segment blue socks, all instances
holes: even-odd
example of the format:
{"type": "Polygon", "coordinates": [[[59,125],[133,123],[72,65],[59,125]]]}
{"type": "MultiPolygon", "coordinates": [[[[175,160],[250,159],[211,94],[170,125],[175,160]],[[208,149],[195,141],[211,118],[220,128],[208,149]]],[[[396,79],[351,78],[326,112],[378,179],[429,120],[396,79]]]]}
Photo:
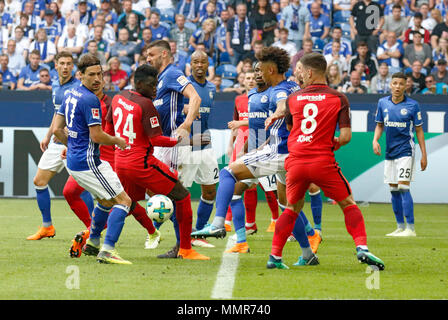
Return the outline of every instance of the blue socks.
{"type": "Polygon", "coordinates": [[[91,216],[95,206],[93,198],[89,192],[87,191],[83,191],[80,196],[82,200],[83,200],[87,207],[90,215],[91,216]]]}
{"type": "Polygon", "coordinates": [[[303,215],[299,214],[298,218],[296,220],[294,225],[293,234],[297,241],[298,241],[301,248],[308,248],[310,247],[307,235],[304,231],[305,229],[305,224],[303,220],[303,215]]]}
{"type": "Polygon", "coordinates": [[[303,211],[301,211],[299,215],[302,219],[305,227],[305,229],[307,236],[312,236],[316,233],[315,232],[310,223],[305,215],[303,211]]]}
{"type": "Polygon", "coordinates": [[[313,218],[314,224],[314,228],[317,229],[321,230],[321,226],[322,208],[323,205],[322,202],[321,192],[319,191],[319,192],[314,194],[310,194],[311,203],[311,207],[313,218]]]}
{"type": "Polygon", "coordinates": [[[213,226],[220,228],[224,227],[225,218],[227,211],[229,205],[232,199],[235,187],[236,180],[232,173],[226,167],[220,171],[219,180],[219,186],[217,191],[216,202],[216,210],[215,217],[212,223],[213,226]]]}
{"type": "Polygon", "coordinates": [[[402,200],[401,194],[398,190],[398,187],[397,190],[395,190],[391,191],[391,198],[392,206],[395,216],[398,228],[404,229],[405,227],[403,211],[402,200]]]}
{"type": "Polygon", "coordinates": [[[402,202],[403,213],[406,218],[407,226],[409,228],[412,230],[414,229],[414,209],[413,200],[410,192],[408,188],[404,190],[400,188],[400,190],[402,202]]]}
{"type": "Polygon", "coordinates": [[[173,223],[173,225],[176,237],[177,245],[180,245],[180,235],[179,226],[178,222],[176,218],[176,206],[174,200],[173,203],[173,213],[170,218],[170,219],[173,223]]]}
{"type": "Polygon", "coordinates": [[[48,186],[43,187],[39,187],[35,186],[36,192],[36,197],[38,205],[38,206],[41,212],[43,224],[44,227],[48,227],[52,225],[51,214],[51,203],[50,196],[48,188],[48,186]]]}
{"type": "Polygon", "coordinates": [[[118,240],[124,225],[125,219],[129,211],[129,207],[123,205],[117,204],[119,205],[114,205],[109,215],[107,222],[108,226],[103,246],[103,249],[110,250],[114,249],[115,244],[118,240]]]}
{"type": "Polygon", "coordinates": [[[237,243],[241,243],[246,242],[246,238],[245,217],[245,210],[243,202],[240,195],[238,198],[231,201],[231,204],[230,202],[233,218],[233,222],[235,229],[237,237],[237,243]]]}
{"type": "Polygon", "coordinates": [[[103,206],[99,203],[98,202],[93,211],[92,216],[90,238],[94,243],[95,245],[99,245],[99,240],[101,233],[103,230],[105,226],[109,216],[109,213],[112,208],[103,206]]]}
{"type": "Polygon", "coordinates": [[[208,221],[212,212],[214,204],[214,200],[206,200],[201,197],[203,196],[201,196],[197,211],[197,213],[196,230],[200,230],[204,228],[205,225],[208,221]]]}

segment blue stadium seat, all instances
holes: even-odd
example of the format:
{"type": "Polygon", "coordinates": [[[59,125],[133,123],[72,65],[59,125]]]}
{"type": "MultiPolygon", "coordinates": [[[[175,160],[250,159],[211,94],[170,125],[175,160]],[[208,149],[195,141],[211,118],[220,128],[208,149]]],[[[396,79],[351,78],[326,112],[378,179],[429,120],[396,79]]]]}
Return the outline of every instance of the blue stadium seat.
{"type": "Polygon", "coordinates": [[[333,15],[333,22],[334,24],[343,23],[349,23],[350,13],[349,11],[342,10],[344,11],[335,11],[333,15]]]}
{"type": "Polygon", "coordinates": [[[233,80],[237,78],[238,74],[235,66],[231,64],[222,64],[216,68],[216,74],[221,76],[224,79],[229,79],[233,80]]]}
{"type": "Polygon", "coordinates": [[[167,9],[164,9],[160,10],[160,20],[163,22],[167,22],[171,24],[174,24],[175,22],[175,9],[171,8],[167,9]]]}
{"type": "Polygon", "coordinates": [[[232,80],[228,79],[222,79],[221,88],[222,89],[228,88],[233,86],[234,84],[234,82],[232,80]]]}
{"type": "Polygon", "coordinates": [[[228,53],[227,52],[223,52],[221,53],[220,54],[219,64],[221,65],[222,64],[227,64],[231,63],[230,57],[228,53]]]}
{"type": "Polygon", "coordinates": [[[161,21],[160,24],[161,25],[168,29],[169,32],[171,29],[171,24],[165,21],[161,21]]]}
{"type": "Polygon", "coordinates": [[[318,38],[314,38],[313,41],[313,51],[315,52],[322,53],[325,45],[325,43],[322,39],[318,38]]]}
{"type": "MultiPolygon", "coordinates": [[[[412,73],[412,69],[413,68],[409,67],[407,68],[406,68],[404,72],[405,74],[412,73]]],[[[427,70],[424,68],[422,68],[420,72],[425,76],[427,75],[427,70]]]]}

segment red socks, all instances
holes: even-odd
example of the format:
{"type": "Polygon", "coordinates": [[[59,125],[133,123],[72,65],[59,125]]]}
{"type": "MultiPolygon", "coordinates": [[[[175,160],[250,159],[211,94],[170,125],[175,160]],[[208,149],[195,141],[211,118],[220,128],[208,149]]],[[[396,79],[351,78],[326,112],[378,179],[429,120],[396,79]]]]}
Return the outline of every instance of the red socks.
{"type": "Polygon", "coordinates": [[[63,190],[63,194],[70,207],[75,214],[84,224],[89,229],[91,223],[91,219],[87,205],[85,203],[80,196],[85,191],[75,180],[71,175],[67,181],[65,185],[63,190]]]}
{"type": "Polygon", "coordinates": [[[277,220],[279,216],[279,210],[277,199],[274,191],[265,191],[265,193],[266,199],[270,208],[272,216],[272,220],[277,220]]]}
{"type": "Polygon", "coordinates": [[[244,203],[246,211],[246,222],[247,224],[251,224],[255,223],[256,214],[257,200],[257,187],[246,190],[244,193],[244,203]]]}
{"type": "Polygon", "coordinates": [[[180,240],[180,249],[191,249],[191,243],[192,221],[192,214],[193,216],[191,205],[191,197],[189,193],[188,196],[181,200],[176,202],[176,218],[178,222],[179,226],[180,240]]]}
{"type": "Polygon", "coordinates": [[[228,221],[232,221],[232,213],[230,205],[229,205],[226,216],[225,220],[228,221]]]}
{"type": "Polygon", "coordinates": [[[142,226],[144,228],[148,231],[149,234],[153,234],[155,232],[155,228],[151,220],[148,216],[145,209],[139,203],[135,203],[135,207],[132,212],[130,212],[134,217],[142,226]]]}
{"type": "Polygon", "coordinates": [[[357,205],[352,205],[347,207],[342,211],[344,212],[346,228],[348,232],[352,237],[354,241],[356,246],[362,245],[365,246],[367,245],[367,239],[364,221],[362,214],[360,210],[357,205]]]}
{"type": "Polygon", "coordinates": [[[295,222],[298,216],[298,214],[291,210],[286,208],[277,220],[274,234],[272,242],[271,255],[281,257],[283,248],[288,238],[291,234],[293,230],[295,222]]]}

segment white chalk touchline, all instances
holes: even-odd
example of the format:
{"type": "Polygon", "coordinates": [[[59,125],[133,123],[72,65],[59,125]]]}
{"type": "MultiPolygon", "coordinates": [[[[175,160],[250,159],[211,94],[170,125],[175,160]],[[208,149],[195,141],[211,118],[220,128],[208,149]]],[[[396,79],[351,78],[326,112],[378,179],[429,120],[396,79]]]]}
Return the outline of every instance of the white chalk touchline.
{"type": "MultiPolygon", "coordinates": [[[[233,294],[233,289],[235,281],[235,277],[238,266],[239,260],[239,254],[235,253],[227,253],[224,251],[222,258],[222,262],[219,270],[217,274],[217,278],[212,292],[211,299],[231,299],[233,294]]],[[[225,249],[226,251],[235,245],[235,241],[233,241],[230,236],[225,249]]]]}

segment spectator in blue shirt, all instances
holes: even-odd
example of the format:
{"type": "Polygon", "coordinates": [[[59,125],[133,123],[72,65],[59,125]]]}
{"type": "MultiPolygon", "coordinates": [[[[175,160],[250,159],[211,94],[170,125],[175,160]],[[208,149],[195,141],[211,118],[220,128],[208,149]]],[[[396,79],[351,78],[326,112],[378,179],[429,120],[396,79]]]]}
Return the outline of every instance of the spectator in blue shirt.
{"type": "Polygon", "coordinates": [[[201,15],[205,14],[207,5],[212,2],[215,6],[217,13],[218,17],[222,11],[226,9],[226,5],[225,1],[221,0],[204,0],[200,2],[199,7],[199,15],[201,15]]]}
{"type": "Polygon", "coordinates": [[[209,56],[213,55],[215,47],[214,42],[214,34],[216,27],[215,23],[213,19],[206,19],[202,24],[202,28],[196,30],[190,38],[189,43],[190,45],[189,50],[191,54],[196,50],[197,44],[202,43],[206,47],[206,52],[209,56]]]}
{"type": "Polygon", "coordinates": [[[80,23],[86,25],[90,28],[93,24],[93,20],[92,11],[89,11],[88,9],[87,0],[80,0],[78,4],[78,9],[80,16],[79,14],[80,19],[80,23]]]}
{"type": "Polygon", "coordinates": [[[292,0],[290,4],[282,10],[281,18],[279,24],[280,28],[287,28],[289,32],[288,35],[288,40],[295,42],[298,50],[302,49],[302,44],[305,34],[309,35],[309,23],[311,15],[306,6],[304,5],[300,6],[300,0],[292,0]]]}
{"type": "Polygon", "coordinates": [[[150,17],[150,26],[152,33],[152,37],[151,41],[160,40],[169,40],[169,30],[160,24],[160,15],[157,11],[152,11],[150,17]]]}
{"type": "Polygon", "coordinates": [[[26,5],[26,3],[30,3],[32,5],[33,9],[33,16],[43,18],[45,7],[46,9],[46,5],[45,0],[32,0],[30,1],[22,1],[22,10],[25,11],[26,5]]]}
{"type": "Polygon", "coordinates": [[[39,72],[42,68],[40,65],[40,61],[41,59],[39,50],[32,50],[29,56],[29,64],[24,67],[21,71],[18,78],[17,86],[17,90],[27,90],[25,91],[33,90],[33,86],[37,85],[40,81],[39,76],[39,72]]]}
{"type": "Polygon", "coordinates": [[[322,40],[325,40],[329,34],[330,28],[330,21],[327,15],[321,13],[321,9],[318,3],[313,2],[311,5],[311,14],[309,26],[309,33],[308,37],[314,38],[318,38],[322,40]]]}
{"type": "Polygon", "coordinates": [[[199,19],[199,12],[200,0],[180,0],[177,5],[176,8],[176,13],[184,15],[184,16],[188,22],[196,23],[199,19]]]}
{"type": "Polygon", "coordinates": [[[57,44],[60,36],[61,36],[62,32],[62,28],[60,24],[54,21],[55,14],[51,9],[47,9],[46,11],[45,9],[44,21],[39,25],[39,29],[42,28],[46,30],[48,40],[49,40],[54,43],[57,44]]]}
{"type": "Polygon", "coordinates": [[[324,47],[323,51],[323,55],[331,54],[332,50],[332,45],[333,41],[337,41],[341,43],[340,50],[340,55],[343,56],[349,61],[352,55],[352,50],[350,41],[342,37],[342,29],[337,26],[332,29],[331,36],[332,41],[331,39],[324,47]]]}
{"type": "MultiPolygon", "coordinates": [[[[105,15],[106,19],[106,23],[111,25],[114,29],[116,32],[118,29],[118,17],[116,13],[111,9],[111,0],[100,0],[100,8],[97,12],[98,15],[98,13],[102,13],[105,15]]],[[[95,16],[94,20],[96,18],[96,14],[95,16]]]]}
{"type": "Polygon", "coordinates": [[[404,54],[404,49],[401,41],[397,41],[397,37],[394,31],[389,31],[386,36],[386,41],[381,44],[378,48],[376,53],[378,61],[378,63],[385,62],[389,66],[389,70],[391,74],[401,71],[403,66],[402,62],[402,58],[404,54]]]}
{"type": "Polygon", "coordinates": [[[7,54],[4,54],[0,55],[0,74],[2,74],[3,79],[3,83],[4,87],[6,85],[10,90],[14,90],[17,84],[17,79],[14,75],[8,68],[9,58],[7,54]]]}
{"type": "Polygon", "coordinates": [[[61,25],[61,30],[65,27],[66,23],[65,19],[61,14],[59,6],[57,2],[51,2],[49,5],[49,9],[53,11],[54,13],[54,20],[61,25]]]}
{"type": "Polygon", "coordinates": [[[184,51],[178,51],[177,48],[177,43],[174,39],[170,39],[169,42],[171,50],[173,57],[173,64],[177,67],[183,72],[185,73],[185,69],[187,61],[188,54],[184,51]]]}

